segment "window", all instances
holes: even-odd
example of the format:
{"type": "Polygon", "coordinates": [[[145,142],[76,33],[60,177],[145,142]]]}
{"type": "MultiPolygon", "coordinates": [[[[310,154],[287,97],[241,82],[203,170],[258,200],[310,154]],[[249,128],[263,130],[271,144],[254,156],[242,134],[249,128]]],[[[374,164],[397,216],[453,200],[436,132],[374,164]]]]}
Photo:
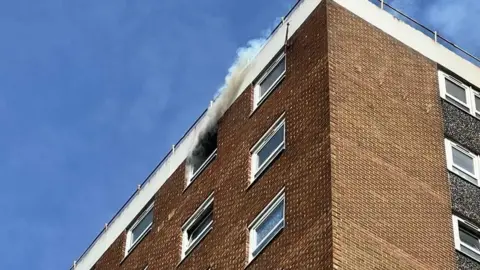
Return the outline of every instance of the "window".
{"type": "Polygon", "coordinates": [[[280,192],[254,220],[249,227],[250,234],[249,249],[249,261],[256,257],[272,240],[285,226],[285,199],[283,188],[280,192]]]}
{"type": "Polygon", "coordinates": [[[188,182],[187,184],[190,184],[208,165],[216,156],[217,150],[217,128],[216,126],[209,130],[208,130],[199,136],[198,142],[191,155],[187,158],[188,182]]]}
{"type": "Polygon", "coordinates": [[[475,111],[475,115],[480,118],[480,93],[476,92],[474,92],[473,95],[474,95],[475,111]]]}
{"type": "Polygon", "coordinates": [[[258,178],[268,166],[285,148],[285,121],[282,114],[282,117],[274,123],[274,124],[262,137],[255,145],[251,150],[252,154],[252,181],[258,178]]]}
{"type": "Polygon", "coordinates": [[[453,224],[455,244],[455,248],[459,251],[472,258],[480,262],[480,230],[477,226],[467,221],[456,216],[453,216],[453,224]]]}
{"type": "Polygon", "coordinates": [[[461,146],[446,139],[445,141],[447,161],[447,166],[449,170],[453,172],[476,185],[478,185],[480,177],[479,176],[480,157],[477,156],[461,146]]]}
{"type": "Polygon", "coordinates": [[[441,71],[439,71],[439,75],[440,93],[441,97],[447,100],[451,103],[463,110],[475,116],[480,118],[480,93],[475,90],[471,87],[466,85],[456,78],[441,71]]]}
{"type": "Polygon", "coordinates": [[[127,232],[126,251],[127,255],[143,238],[149,231],[151,229],[153,222],[153,202],[146,209],[137,219],[133,224],[128,230],[127,232]]]}
{"type": "Polygon", "coordinates": [[[198,244],[206,235],[212,228],[213,220],[213,192],[209,197],[195,212],[187,221],[182,227],[182,259],[186,257],[198,244]]]}
{"type": "Polygon", "coordinates": [[[285,54],[281,54],[268,68],[259,80],[256,85],[254,91],[254,104],[256,108],[276,87],[285,76],[286,68],[286,61],[285,54]]]}

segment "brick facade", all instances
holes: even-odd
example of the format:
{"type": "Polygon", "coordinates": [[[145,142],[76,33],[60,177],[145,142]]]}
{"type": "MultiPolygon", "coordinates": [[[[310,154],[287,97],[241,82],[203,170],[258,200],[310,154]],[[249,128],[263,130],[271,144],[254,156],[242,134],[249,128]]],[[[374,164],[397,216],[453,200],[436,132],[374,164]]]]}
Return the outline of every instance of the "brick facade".
{"type": "Polygon", "coordinates": [[[438,90],[437,65],[351,13],[332,1],[324,0],[289,40],[286,77],[259,108],[252,113],[253,88],[246,89],[227,111],[218,124],[218,157],[185,189],[185,166],[181,165],[154,196],[154,219],[152,229],[128,256],[124,257],[126,232],[120,236],[95,265],[96,269],[119,270],[166,269],[439,269],[454,269],[455,260],[452,230],[450,192],[445,163],[443,119],[438,90]],[[248,225],[284,186],[286,201],[286,226],[252,262],[248,263],[248,225]],[[250,185],[250,150],[263,134],[284,112],[286,123],[286,148],[260,178],[250,185]],[[185,260],[181,260],[181,227],[197,208],[214,191],[213,228],[185,260]]]}
{"type": "Polygon", "coordinates": [[[327,45],[325,8],[319,7],[296,34],[291,39],[287,54],[287,73],[285,79],[260,107],[252,114],[252,89],[245,90],[222,118],[219,124],[217,157],[189,187],[185,189],[184,166],[180,166],[171,178],[161,187],[154,199],[154,217],[153,228],[134,250],[124,260],[125,233],[117,239],[96,265],[96,269],[120,269],[137,270],[149,265],[149,269],[243,269],[247,266],[248,238],[248,225],[284,186],[286,201],[286,226],[259,256],[248,265],[248,269],[327,269],[332,265],[331,230],[331,196],[329,160],[329,141],[327,45]],[[250,149],[284,111],[286,123],[286,149],[258,180],[249,187],[250,149]],[[212,191],[214,194],[214,217],[213,228],[194,250],[181,263],[181,226],[212,191]]]}
{"type": "Polygon", "coordinates": [[[328,31],[330,91],[333,205],[334,265],[340,269],[454,269],[450,195],[445,166],[442,117],[438,91],[437,65],[343,8],[332,2],[328,6],[328,31]]]}

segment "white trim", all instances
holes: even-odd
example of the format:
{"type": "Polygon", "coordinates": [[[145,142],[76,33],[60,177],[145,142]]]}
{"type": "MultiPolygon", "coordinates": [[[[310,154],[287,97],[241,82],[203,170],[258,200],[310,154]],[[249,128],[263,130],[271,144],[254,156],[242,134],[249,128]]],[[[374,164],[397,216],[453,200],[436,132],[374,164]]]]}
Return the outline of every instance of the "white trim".
{"type": "MultiPolygon", "coordinates": [[[[211,207],[213,206],[214,197],[213,199],[213,192],[197,209],[192,215],[184,224],[182,227],[182,254],[181,258],[183,259],[190,254],[190,253],[201,241],[212,228],[213,222],[213,218],[209,223],[198,236],[198,237],[194,239],[189,243],[189,238],[188,231],[192,226],[196,225],[202,215],[211,207]]],[[[212,209],[212,215],[213,213],[213,208],[212,209]]]]}
{"type": "Polygon", "coordinates": [[[458,175],[464,179],[478,186],[480,185],[480,157],[469,151],[460,145],[449,140],[445,138],[445,149],[447,166],[448,170],[458,175]],[[460,166],[456,166],[453,161],[453,157],[452,148],[453,148],[472,158],[473,162],[474,170],[474,174],[464,169],[460,166]],[[472,181],[472,178],[477,181],[476,183],[472,181]],[[461,174],[464,174],[470,178],[468,178],[461,174]]]}
{"type": "Polygon", "coordinates": [[[126,257],[130,252],[138,243],[142,241],[145,236],[150,230],[152,228],[153,222],[153,209],[154,203],[152,202],[145,210],[136,220],[134,224],[127,230],[127,233],[125,245],[125,252],[124,256],[126,257]],[[146,216],[151,213],[152,213],[152,220],[142,233],[138,236],[136,240],[132,242],[132,238],[133,232],[138,226],[146,217],[146,216]]]}
{"type": "Polygon", "coordinates": [[[269,203],[255,218],[248,227],[249,231],[249,257],[248,262],[252,261],[269,243],[285,226],[285,217],[286,211],[285,190],[283,187],[281,190],[269,203]],[[283,203],[283,217],[280,221],[265,237],[260,244],[256,245],[257,240],[257,236],[256,229],[264,223],[264,222],[281,203],[283,203]]]}
{"type": "Polygon", "coordinates": [[[252,148],[250,152],[251,152],[251,175],[250,179],[253,183],[273,161],[282,151],[286,149],[286,127],[285,114],[284,112],[267,131],[262,136],[252,148]],[[276,133],[283,128],[283,140],[268,157],[262,164],[258,164],[258,154],[271,140],[276,133]]]}
{"type": "Polygon", "coordinates": [[[471,256],[465,252],[462,251],[461,248],[463,246],[480,257],[480,251],[478,250],[466,243],[463,243],[460,238],[460,228],[459,223],[463,223],[463,226],[467,227],[471,230],[477,232],[477,236],[479,239],[479,245],[480,243],[480,228],[473,224],[457,216],[453,215],[452,217],[453,223],[453,227],[454,241],[455,249],[463,254],[476,261],[480,262],[479,258],[475,258],[471,256]]]}
{"type": "Polygon", "coordinates": [[[475,117],[480,118],[480,108],[476,108],[475,99],[476,96],[480,97],[480,93],[476,91],[470,86],[466,85],[462,82],[456,78],[444,72],[439,70],[438,73],[439,84],[440,96],[447,101],[464,111],[474,116],[475,117]],[[464,89],[466,98],[466,102],[464,102],[451,95],[447,93],[445,80],[449,80],[451,82],[464,89]]]}
{"type": "Polygon", "coordinates": [[[285,53],[281,53],[270,65],[261,77],[256,84],[254,88],[254,106],[253,110],[260,106],[263,102],[276,88],[281,81],[285,78],[286,74],[286,57],[285,53]],[[261,84],[271,75],[273,70],[279,66],[279,63],[284,60],[284,70],[279,76],[261,96],[261,84]]]}
{"type": "Polygon", "coordinates": [[[478,92],[473,89],[472,90],[472,112],[475,117],[480,118],[480,105],[477,109],[476,103],[476,100],[477,98],[480,99],[480,92],[478,92]]]}
{"type": "Polygon", "coordinates": [[[197,177],[197,176],[201,174],[206,167],[216,158],[217,154],[217,149],[219,148],[216,148],[195,172],[190,171],[189,174],[190,176],[188,180],[187,181],[187,188],[197,177]]]}

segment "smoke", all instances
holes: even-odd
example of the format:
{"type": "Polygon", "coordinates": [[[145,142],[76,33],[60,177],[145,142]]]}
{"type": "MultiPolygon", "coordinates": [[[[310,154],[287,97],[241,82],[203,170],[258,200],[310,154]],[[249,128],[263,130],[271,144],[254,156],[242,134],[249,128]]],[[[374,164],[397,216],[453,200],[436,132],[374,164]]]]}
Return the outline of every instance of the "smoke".
{"type": "Polygon", "coordinates": [[[226,75],[224,84],[219,89],[215,95],[213,104],[208,109],[203,119],[195,129],[195,140],[187,158],[187,163],[186,176],[188,180],[195,166],[206,158],[205,155],[211,148],[210,138],[216,138],[217,122],[223,115],[243,89],[240,88],[250,67],[250,64],[262,48],[266,41],[266,37],[248,41],[246,47],[239,48],[237,51],[237,56],[233,64],[228,70],[228,74],[226,75]]]}

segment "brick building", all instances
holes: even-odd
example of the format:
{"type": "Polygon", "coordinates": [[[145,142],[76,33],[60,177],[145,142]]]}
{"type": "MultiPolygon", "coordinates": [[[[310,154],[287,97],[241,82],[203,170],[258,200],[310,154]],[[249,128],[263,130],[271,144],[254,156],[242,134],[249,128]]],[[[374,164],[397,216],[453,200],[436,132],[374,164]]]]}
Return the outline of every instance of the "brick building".
{"type": "MultiPolygon", "coordinates": [[[[279,25],[261,50],[244,71],[241,83],[218,122],[206,132],[200,132],[209,118],[202,115],[75,263],[73,269],[141,270],[148,269],[480,269],[480,91],[480,69],[421,32],[396,18],[378,6],[366,0],[305,0],[298,2],[285,19],[287,23],[279,25]]],[[[211,108],[223,101],[219,97],[211,108]]]]}

